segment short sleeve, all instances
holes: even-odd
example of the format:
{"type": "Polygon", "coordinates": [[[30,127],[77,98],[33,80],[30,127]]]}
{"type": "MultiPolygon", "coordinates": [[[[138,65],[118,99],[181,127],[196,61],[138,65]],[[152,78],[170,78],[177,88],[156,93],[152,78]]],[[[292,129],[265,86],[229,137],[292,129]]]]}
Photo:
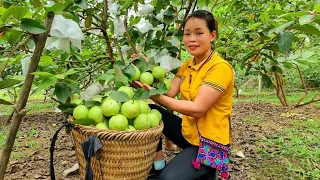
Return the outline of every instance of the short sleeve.
{"type": "Polygon", "coordinates": [[[181,77],[183,74],[185,70],[190,62],[190,58],[189,60],[185,61],[180,67],[178,70],[178,73],[177,71],[176,76],[181,77]]]}
{"type": "Polygon", "coordinates": [[[212,67],[207,73],[205,78],[203,82],[203,84],[209,86],[218,90],[224,93],[227,88],[229,87],[230,83],[232,83],[234,76],[232,68],[227,64],[225,63],[219,63],[212,67]]]}

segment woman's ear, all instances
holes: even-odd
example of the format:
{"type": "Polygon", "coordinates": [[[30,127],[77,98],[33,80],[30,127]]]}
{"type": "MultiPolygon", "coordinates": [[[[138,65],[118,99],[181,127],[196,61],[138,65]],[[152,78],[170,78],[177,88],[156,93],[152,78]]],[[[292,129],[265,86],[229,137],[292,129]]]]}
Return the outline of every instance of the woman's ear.
{"type": "Polygon", "coordinates": [[[211,37],[210,41],[212,42],[216,39],[217,33],[216,35],[216,31],[215,29],[212,33],[211,31],[211,37]]]}

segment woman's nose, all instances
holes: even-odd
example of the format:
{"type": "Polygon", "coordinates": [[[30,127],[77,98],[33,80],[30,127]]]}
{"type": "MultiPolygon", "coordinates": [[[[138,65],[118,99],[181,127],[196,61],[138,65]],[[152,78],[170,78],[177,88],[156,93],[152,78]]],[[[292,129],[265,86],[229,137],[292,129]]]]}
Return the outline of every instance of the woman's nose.
{"type": "Polygon", "coordinates": [[[196,40],[196,36],[194,35],[190,35],[190,37],[189,41],[191,42],[195,42],[196,40]]]}

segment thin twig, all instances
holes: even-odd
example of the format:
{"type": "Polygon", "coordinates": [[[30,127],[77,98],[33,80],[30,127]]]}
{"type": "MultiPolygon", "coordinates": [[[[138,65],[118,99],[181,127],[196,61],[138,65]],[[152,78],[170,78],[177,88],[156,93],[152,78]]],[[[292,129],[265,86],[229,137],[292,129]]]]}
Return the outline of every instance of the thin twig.
{"type": "Polygon", "coordinates": [[[138,52],[135,46],[132,41],[131,37],[128,30],[127,23],[127,12],[126,10],[126,15],[124,16],[124,20],[123,21],[126,33],[126,36],[129,43],[135,53],[139,53],[138,52]]]}
{"type": "Polygon", "coordinates": [[[114,56],[111,44],[109,39],[108,34],[106,31],[107,28],[108,30],[108,16],[109,18],[108,13],[108,0],[104,0],[104,4],[103,15],[104,18],[102,24],[102,29],[103,35],[105,39],[107,46],[107,50],[109,53],[110,58],[114,59],[114,56]]]}
{"type": "Polygon", "coordinates": [[[319,102],[320,100],[320,98],[316,100],[316,97],[320,94],[316,94],[312,99],[312,100],[303,104],[296,104],[295,107],[299,107],[309,104],[316,102],[319,102]]]}
{"type": "Polygon", "coordinates": [[[215,3],[215,5],[214,3],[211,9],[211,13],[215,7],[220,4],[224,2],[224,1],[219,2],[219,0],[217,0],[215,3]]]}
{"type": "Polygon", "coordinates": [[[192,10],[191,13],[193,13],[195,9],[195,8],[197,5],[198,0],[196,0],[192,10]]]}
{"type": "Polygon", "coordinates": [[[89,28],[85,28],[81,29],[83,31],[81,32],[86,32],[90,30],[98,29],[101,30],[103,28],[99,27],[90,27],[89,28]]]}
{"type": "Polygon", "coordinates": [[[29,35],[27,36],[21,41],[17,44],[18,45],[14,47],[9,53],[9,54],[8,58],[4,64],[4,65],[0,72],[0,75],[2,75],[2,74],[6,68],[10,60],[13,55],[13,53],[27,42],[32,36],[33,35],[29,35]]]}
{"type": "MultiPolygon", "coordinates": [[[[183,23],[185,21],[188,16],[189,13],[192,6],[192,2],[194,1],[189,1],[189,4],[186,10],[186,11],[185,15],[182,21],[183,23]]],[[[182,30],[183,26],[182,28],[182,24],[181,23],[178,29],[179,31],[182,30]]]]}
{"type": "Polygon", "coordinates": [[[123,54],[121,48],[119,44],[119,42],[117,38],[114,39],[114,40],[120,55],[121,60],[124,62],[125,62],[125,60],[123,56],[123,54]]]}
{"type": "MultiPolygon", "coordinates": [[[[85,19],[87,18],[78,13],[76,13],[77,15],[83,19],[85,19]]],[[[98,27],[100,26],[100,25],[94,22],[92,22],[92,24],[98,27]]]]}

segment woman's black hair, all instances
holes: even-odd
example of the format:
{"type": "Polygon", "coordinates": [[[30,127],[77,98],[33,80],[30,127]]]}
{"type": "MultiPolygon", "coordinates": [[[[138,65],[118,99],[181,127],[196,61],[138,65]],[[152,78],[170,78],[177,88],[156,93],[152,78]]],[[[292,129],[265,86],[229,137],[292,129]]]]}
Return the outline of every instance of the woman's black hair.
{"type": "Polygon", "coordinates": [[[207,26],[210,31],[211,32],[216,31],[216,35],[218,38],[218,24],[212,13],[208,11],[204,10],[196,10],[186,18],[182,25],[182,26],[184,30],[185,25],[188,20],[192,18],[196,18],[204,20],[207,24],[207,26]]]}

